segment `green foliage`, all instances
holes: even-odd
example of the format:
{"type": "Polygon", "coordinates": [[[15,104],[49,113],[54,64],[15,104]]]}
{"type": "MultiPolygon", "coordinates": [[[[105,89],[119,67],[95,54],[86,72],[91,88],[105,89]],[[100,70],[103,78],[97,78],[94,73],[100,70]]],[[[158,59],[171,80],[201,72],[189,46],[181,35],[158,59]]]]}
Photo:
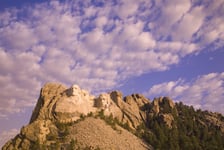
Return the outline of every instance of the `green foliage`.
{"type": "Polygon", "coordinates": [[[119,123],[120,126],[129,131],[132,131],[131,127],[130,127],[128,122],[124,123],[119,123]]]}
{"type": "Polygon", "coordinates": [[[58,138],[62,141],[66,141],[66,139],[70,132],[69,129],[70,124],[60,123],[61,122],[57,122],[55,123],[57,128],[58,128],[58,138]]]}
{"type": "Polygon", "coordinates": [[[143,138],[144,135],[147,130],[146,125],[143,123],[142,123],[138,126],[137,126],[136,130],[135,135],[141,138],[143,138]]]}
{"type": "Polygon", "coordinates": [[[62,123],[58,121],[56,122],[55,123],[56,127],[61,131],[65,130],[65,129],[67,125],[64,123],[62,123]]]}
{"type": "Polygon", "coordinates": [[[87,117],[93,117],[93,112],[89,112],[87,115],[87,117]]]}
{"type": "Polygon", "coordinates": [[[113,116],[111,113],[109,116],[105,116],[104,114],[104,110],[100,110],[102,111],[99,111],[97,116],[101,119],[103,120],[114,129],[117,130],[116,125],[117,124],[119,124],[119,122],[117,118],[113,118],[113,116]]]}
{"type": "MultiPolygon", "coordinates": [[[[115,119],[111,113],[109,116],[105,116],[104,114],[104,110],[100,110],[102,111],[99,111],[97,117],[98,117],[103,120],[115,130],[117,130],[116,125],[118,125],[127,130],[133,132],[131,128],[128,123],[129,122],[124,123],[119,121],[115,116],[115,119]]],[[[121,132],[119,129],[120,133],[121,133],[121,132]]]]}
{"type": "Polygon", "coordinates": [[[67,148],[68,150],[72,150],[76,149],[77,145],[77,140],[72,139],[69,144],[67,148]]]}
{"type": "MultiPolygon", "coordinates": [[[[170,112],[174,117],[174,121],[173,128],[169,129],[167,126],[160,122],[158,115],[148,118],[148,122],[147,126],[141,125],[136,129],[136,135],[140,137],[145,140],[149,144],[150,144],[156,149],[182,150],[190,150],[188,149],[203,150],[224,149],[224,136],[221,132],[219,128],[214,125],[210,124],[206,124],[206,118],[205,116],[206,112],[199,110],[195,111],[192,106],[187,106],[182,103],[176,104],[177,111],[170,112]]],[[[169,110],[167,107],[163,111],[165,112],[169,110]]],[[[222,115],[219,116],[221,120],[222,115]]]]}
{"type": "Polygon", "coordinates": [[[40,144],[39,140],[36,141],[31,143],[30,149],[38,149],[43,150],[47,149],[47,145],[44,144],[46,143],[40,144]]]}
{"type": "Polygon", "coordinates": [[[100,148],[99,147],[95,148],[91,146],[87,146],[82,149],[83,150],[100,150],[100,148]]]}
{"type": "Polygon", "coordinates": [[[114,129],[116,130],[116,124],[118,123],[116,119],[113,118],[112,114],[110,114],[109,118],[108,116],[104,116],[104,118],[105,122],[109,125],[114,129]]]}
{"type": "MultiPolygon", "coordinates": [[[[160,115],[152,115],[147,118],[147,123],[143,123],[138,126],[135,131],[130,127],[128,122],[125,123],[121,122],[116,118],[114,118],[112,114],[108,116],[105,115],[103,110],[99,111],[98,114],[89,113],[87,116],[83,115],[80,116],[80,120],[77,121],[83,120],[87,117],[92,117],[99,118],[103,120],[115,130],[117,130],[117,125],[118,125],[131,132],[142,139],[147,143],[151,145],[156,149],[182,150],[190,150],[188,149],[197,150],[215,150],[217,149],[224,150],[224,136],[218,127],[213,124],[208,124],[206,118],[206,114],[208,115],[210,113],[200,110],[196,110],[191,106],[187,106],[182,103],[176,103],[176,109],[170,109],[165,103],[162,113],[168,113],[173,115],[174,119],[172,123],[172,128],[168,128],[161,120],[160,115]]],[[[50,148],[47,149],[58,149],[63,148],[63,145],[58,142],[64,143],[62,142],[67,141],[66,149],[80,149],[77,144],[77,141],[73,139],[68,143],[69,126],[77,122],[74,122],[69,124],[65,124],[57,122],[56,125],[58,129],[58,134],[49,133],[47,136],[47,140],[52,141],[56,140],[56,143],[52,144],[50,148]],[[60,136],[58,141],[57,136],[60,136]]],[[[31,144],[31,149],[46,149],[46,146],[47,145],[36,143],[31,144]]],[[[221,114],[217,114],[219,120],[224,119],[224,118],[221,114]]],[[[87,146],[83,149],[94,149],[93,147],[87,146]]],[[[100,148],[94,148],[97,150],[100,148]]]]}
{"type": "Polygon", "coordinates": [[[36,142],[31,143],[30,149],[40,149],[41,145],[40,145],[39,141],[34,141],[36,142]]]}
{"type": "Polygon", "coordinates": [[[51,141],[55,141],[56,140],[58,135],[54,134],[50,132],[46,137],[47,140],[51,141]]]}
{"type": "Polygon", "coordinates": [[[60,148],[60,144],[57,140],[55,144],[55,150],[59,150],[60,148]]]}
{"type": "Polygon", "coordinates": [[[55,141],[57,139],[58,135],[58,129],[52,126],[49,127],[49,132],[46,136],[46,139],[50,141],[55,141]]]}
{"type": "Polygon", "coordinates": [[[99,115],[100,119],[105,119],[104,110],[102,108],[102,110],[98,112],[98,117],[99,115]]]}
{"type": "Polygon", "coordinates": [[[84,120],[86,116],[83,114],[80,115],[80,120],[84,120]]]}

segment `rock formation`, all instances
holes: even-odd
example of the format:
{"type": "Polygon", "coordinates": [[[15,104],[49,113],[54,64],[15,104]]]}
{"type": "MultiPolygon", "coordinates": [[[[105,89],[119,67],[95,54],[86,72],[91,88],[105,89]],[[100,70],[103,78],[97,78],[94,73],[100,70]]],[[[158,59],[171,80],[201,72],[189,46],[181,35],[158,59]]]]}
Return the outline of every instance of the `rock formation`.
{"type": "MultiPolygon", "coordinates": [[[[20,134],[16,136],[14,140],[8,142],[2,149],[29,149],[36,140],[40,144],[46,144],[47,139],[49,135],[54,134],[58,134],[58,128],[56,123],[63,124],[67,124],[72,123],[91,113],[96,114],[103,110],[105,116],[109,116],[111,115],[119,121],[127,123],[130,128],[134,129],[141,123],[146,120],[146,113],[145,115],[146,107],[151,102],[141,95],[137,94],[136,95],[128,96],[123,99],[121,92],[117,91],[114,91],[110,93],[105,93],[101,94],[97,97],[92,95],[78,86],[74,85],[69,88],[67,88],[63,85],[56,83],[47,83],[41,90],[39,98],[30,120],[30,124],[22,128],[20,134]]],[[[143,146],[143,144],[139,144],[139,149],[147,149],[147,146],[143,146]]]]}
{"type": "Polygon", "coordinates": [[[121,121],[126,121],[133,127],[137,127],[142,121],[146,119],[146,115],[143,114],[149,105],[150,101],[142,95],[138,94],[134,94],[123,98],[122,93],[118,91],[114,91],[110,93],[103,93],[96,97],[90,94],[86,91],[82,89],[75,85],[68,89],[62,85],[55,83],[47,83],[41,90],[41,94],[33,113],[30,123],[32,123],[34,120],[47,119],[54,121],[56,120],[63,123],[67,123],[75,121],[79,119],[81,114],[86,115],[91,112],[96,112],[102,110],[104,110],[105,115],[109,115],[111,114],[115,117],[121,121]]]}
{"type": "MultiPolygon", "coordinates": [[[[21,128],[20,133],[13,139],[9,141],[3,146],[2,150],[7,150],[46,149],[119,149],[124,150],[128,149],[132,150],[139,149],[137,150],[153,149],[151,145],[158,149],[167,149],[167,145],[171,146],[168,149],[173,147],[178,148],[178,143],[182,146],[183,141],[187,136],[198,137],[201,146],[199,149],[206,149],[206,144],[201,141],[201,135],[199,129],[203,129],[203,131],[212,130],[207,136],[209,142],[210,135],[218,140],[224,138],[224,117],[220,114],[216,113],[196,111],[191,107],[186,106],[181,103],[176,104],[168,97],[163,97],[155,98],[152,102],[140,94],[134,94],[123,97],[121,91],[114,91],[107,93],[103,93],[98,96],[91,95],[88,91],[81,89],[78,85],[74,85],[69,88],[57,83],[46,83],[40,92],[40,95],[31,117],[29,124],[21,128]],[[171,139],[180,136],[179,142],[175,142],[171,139]],[[193,129],[194,125],[198,128],[193,129]],[[187,127],[183,126],[187,123],[187,127]],[[165,142],[170,142],[169,145],[165,142]],[[167,136],[163,134],[168,133],[167,136]],[[179,131],[179,134],[175,136],[179,131]]],[[[219,147],[222,146],[219,141],[219,147]]],[[[182,149],[189,149],[188,147],[182,149]]],[[[193,147],[191,149],[198,149],[193,147]]]]}
{"type": "Polygon", "coordinates": [[[150,110],[148,114],[148,118],[153,119],[151,118],[158,117],[161,122],[167,125],[168,128],[172,128],[172,124],[174,120],[174,118],[172,114],[173,113],[177,115],[178,115],[177,110],[176,110],[174,102],[168,97],[158,97],[160,98],[155,98],[151,104],[150,106],[150,110]]]}
{"type": "Polygon", "coordinates": [[[81,114],[86,115],[90,112],[95,112],[96,110],[97,109],[93,107],[94,105],[94,96],[90,95],[87,91],[80,89],[77,85],[73,85],[72,87],[68,89],[63,92],[61,97],[54,105],[53,112],[54,118],[60,122],[66,123],[78,120],[79,119],[81,114]]]}

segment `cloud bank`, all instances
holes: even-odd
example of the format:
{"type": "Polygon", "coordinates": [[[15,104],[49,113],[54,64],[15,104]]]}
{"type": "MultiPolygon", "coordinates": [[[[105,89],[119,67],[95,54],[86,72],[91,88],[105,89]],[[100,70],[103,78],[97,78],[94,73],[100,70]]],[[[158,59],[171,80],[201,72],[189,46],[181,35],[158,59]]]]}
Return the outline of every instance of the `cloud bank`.
{"type": "Polygon", "coordinates": [[[61,82],[68,85],[75,83],[96,93],[105,90],[118,87],[126,80],[134,76],[138,76],[144,73],[167,70],[173,65],[178,64],[185,56],[197,54],[206,49],[209,45],[213,45],[211,50],[215,50],[224,45],[224,18],[219,14],[223,14],[223,1],[207,1],[202,3],[186,0],[179,2],[175,0],[165,2],[161,1],[127,0],[122,1],[109,1],[105,2],[97,1],[68,1],[64,2],[54,1],[46,2],[29,6],[29,4],[21,8],[8,8],[0,12],[0,86],[1,93],[0,118],[6,117],[10,114],[21,112],[24,108],[32,106],[35,104],[40,88],[45,82],[52,81],[61,82]]]}
{"type": "Polygon", "coordinates": [[[172,98],[177,101],[181,101],[189,105],[193,105],[197,110],[198,108],[220,112],[224,115],[224,109],[223,111],[224,106],[223,102],[224,96],[224,72],[220,73],[212,73],[205,75],[199,76],[194,80],[190,82],[186,82],[185,80],[180,78],[176,81],[171,81],[158,84],[153,86],[146,92],[144,93],[148,96],[153,97],[163,96],[161,95],[173,97],[172,98]]]}

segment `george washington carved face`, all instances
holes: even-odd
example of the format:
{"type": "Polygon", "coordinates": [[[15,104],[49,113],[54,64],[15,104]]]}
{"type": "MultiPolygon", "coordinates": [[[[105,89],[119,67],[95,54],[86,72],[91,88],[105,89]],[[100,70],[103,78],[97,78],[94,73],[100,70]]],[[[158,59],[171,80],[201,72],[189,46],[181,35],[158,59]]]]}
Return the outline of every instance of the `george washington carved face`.
{"type": "Polygon", "coordinates": [[[73,85],[73,86],[66,90],[66,95],[64,96],[59,100],[57,102],[55,106],[55,113],[56,113],[55,117],[60,120],[67,120],[76,119],[80,117],[80,114],[88,114],[89,112],[94,110],[93,106],[93,102],[90,101],[88,96],[88,92],[86,92],[79,88],[79,86],[75,85],[73,85]],[[64,119],[63,117],[64,114],[64,119]],[[58,114],[60,115],[57,115],[58,114]]]}
{"type": "Polygon", "coordinates": [[[75,104],[77,105],[77,104],[81,103],[81,97],[82,93],[81,90],[78,85],[73,85],[68,91],[67,95],[71,98],[67,100],[69,100],[75,104]]]}
{"type": "Polygon", "coordinates": [[[81,90],[78,85],[74,85],[66,91],[67,96],[76,96],[80,94],[81,90]]]}

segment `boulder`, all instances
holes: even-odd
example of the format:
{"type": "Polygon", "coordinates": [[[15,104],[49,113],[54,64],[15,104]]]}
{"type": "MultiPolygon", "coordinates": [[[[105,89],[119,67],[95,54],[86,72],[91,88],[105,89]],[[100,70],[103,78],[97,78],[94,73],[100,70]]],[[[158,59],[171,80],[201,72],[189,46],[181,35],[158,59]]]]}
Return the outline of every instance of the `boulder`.
{"type": "Polygon", "coordinates": [[[173,127],[172,124],[174,120],[174,116],[173,118],[172,114],[161,114],[160,117],[160,119],[162,122],[163,123],[169,128],[171,129],[173,127]]]}
{"type": "Polygon", "coordinates": [[[172,109],[176,108],[175,107],[175,103],[168,97],[158,97],[160,98],[155,98],[152,103],[150,107],[151,107],[151,112],[152,112],[156,114],[161,113],[159,112],[164,113],[171,113],[172,109]]]}
{"type": "Polygon", "coordinates": [[[151,104],[150,103],[149,110],[147,116],[148,120],[152,120],[153,118],[157,118],[169,128],[172,128],[172,124],[174,120],[174,118],[173,114],[176,114],[174,115],[178,116],[177,109],[176,111],[175,103],[168,97],[158,97],[160,98],[155,98],[151,104]]]}
{"type": "Polygon", "coordinates": [[[122,112],[123,113],[123,117],[122,122],[124,123],[128,123],[128,124],[132,129],[136,129],[138,125],[142,124],[141,123],[146,121],[146,112],[145,114],[146,109],[150,102],[148,99],[141,95],[137,94],[130,95],[123,98],[121,92],[117,91],[114,91],[110,93],[110,96],[112,100],[113,100],[122,112]]]}

